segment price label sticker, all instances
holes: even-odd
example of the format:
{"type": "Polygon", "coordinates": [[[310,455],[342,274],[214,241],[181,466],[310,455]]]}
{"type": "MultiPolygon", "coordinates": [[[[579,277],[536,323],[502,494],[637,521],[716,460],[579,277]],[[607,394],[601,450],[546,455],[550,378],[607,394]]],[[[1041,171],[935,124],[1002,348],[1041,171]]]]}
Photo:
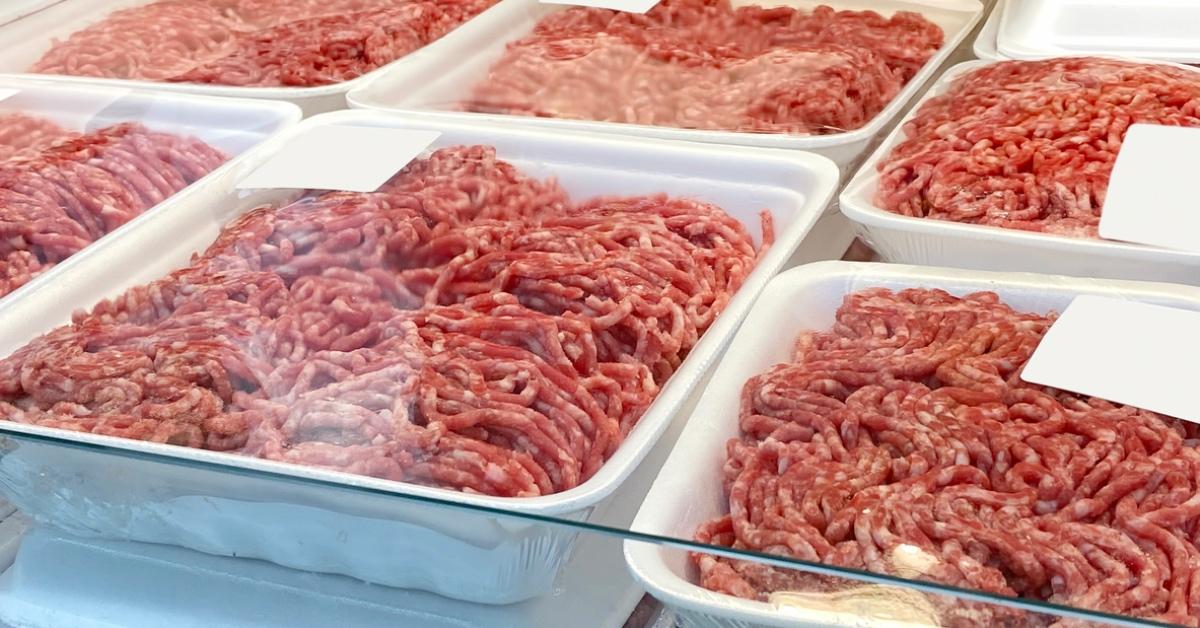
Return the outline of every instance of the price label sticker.
{"type": "Polygon", "coordinates": [[[1024,381],[1130,405],[1185,420],[1200,422],[1200,395],[1196,394],[1195,361],[1200,352],[1200,312],[1108,297],[1085,295],[1074,299],[1048,331],[1025,366],[1021,376],[1024,381]]]}
{"type": "Polygon", "coordinates": [[[345,191],[366,193],[375,191],[426,149],[440,136],[440,132],[396,128],[330,125],[314,126],[295,136],[264,163],[244,177],[237,185],[237,189],[309,189],[345,191]]]}
{"type": "Polygon", "coordinates": [[[1099,235],[1103,238],[1191,252],[1200,252],[1200,205],[1195,164],[1200,157],[1200,128],[1136,124],[1129,128],[1117,156],[1106,193],[1099,225],[1099,235]]]}

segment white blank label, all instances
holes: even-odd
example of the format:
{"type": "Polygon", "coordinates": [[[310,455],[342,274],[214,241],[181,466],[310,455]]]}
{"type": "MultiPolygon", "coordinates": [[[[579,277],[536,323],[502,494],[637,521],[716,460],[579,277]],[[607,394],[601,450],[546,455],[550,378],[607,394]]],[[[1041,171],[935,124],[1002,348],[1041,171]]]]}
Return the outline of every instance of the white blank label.
{"type": "Polygon", "coordinates": [[[295,136],[263,164],[237,183],[237,189],[310,189],[361,192],[373,192],[426,149],[441,135],[436,131],[375,127],[328,125],[314,126],[295,136]]]}
{"type": "Polygon", "coordinates": [[[1197,393],[1195,361],[1200,352],[1200,312],[1099,296],[1078,296],[1047,333],[1024,368],[1022,380],[1133,406],[1194,422],[1200,422],[1200,397],[1197,393]]]}
{"type": "Polygon", "coordinates": [[[1102,238],[1150,245],[1200,253],[1200,182],[1197,178],[1196,164],[1200,157],[1200,128],[1194,128],[1136,124],[1128,130],[1116,160],[1107,190],[1098,232],[1102,238]]]}

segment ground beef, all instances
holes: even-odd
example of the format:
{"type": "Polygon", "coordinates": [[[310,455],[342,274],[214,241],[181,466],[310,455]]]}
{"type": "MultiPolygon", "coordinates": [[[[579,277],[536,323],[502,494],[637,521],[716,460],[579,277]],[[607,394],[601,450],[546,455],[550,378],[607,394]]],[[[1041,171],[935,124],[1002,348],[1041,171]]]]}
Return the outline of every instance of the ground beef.
{"type": "Polygon", "coordinates": [[[121,124],[90,133],[72,133],[46,120],[18,114],[0,115],[0,154],[8,157],[0,161],[0,297],[14,291],[39,274],[210,172],[225,161],[226,157],[200,140],[151,131],[137,124],[121,124]]]}
{"type": "Polygon", "coordinates": [[[955,80],[945,94],[928,100],[903,128],[905,137],[878,166],[881,178],[875,202],[886,210],[906,215],[1081,237],[1097,237],[1099,219],[1111,171],[1125,133],[1132,123],[1145,123],[1178,126],[1200,126],[1200,73],[1176,67],[1097,58],[1065,58],[1040,61],[1012,61],[986,66],[955,80]]]}
{"type": "Polygon", "coordinates": [[[248,86],[315,86],[347,81],[393,61],[437,39],[496,2],[492,0],[163,0],[119,11],[57,43],[31,68],[32,72],[115,78],[248,86]]]}
{"type": "MultiPolygon", "coordinates": [[[[590,477],[619,446],[658,391],[751,270],[759,255],[746,228],[719,208],[696,201],[662,196],[598,199],[574,204],[557,184],[527,178],[486,146],[446,148],[413,162],[376,193],[316,193],[283,208],[255,208],[226,227],[216,241],[188,267],[101,304],[0,361],[0,416],[13,421],[217,450],[501,497],[542,495],[573,488],[590,477]]],[[[772,241],[768,214],[764,214],[764,243],[772,241]]]]}
{"type": "MultiPolygon", "coordinates": [[[[917,577],[987,592],[1195,626],[1200,623],[1200,452],[1197,448],[1197,425],[1127,406],[1024,383],[1018,375],[1056,316],[1015,312],[990,292],[957,298],[939,290],[912,289],[898,292],[874,288],[848,295],[831,330],[802,333],[791,362],[773,367],[744,384],[739,421],[741,437],[729,442],[725,474],[729,514],[701,526],[696,537],[703,542],[890,574],[917,577]]],[[[703,586],[748,599],[765,599],[774,590],[808,586],[822,578],[752,563],[696,554],[703,586]]],[[[947,609],[946,625],[1042,625],[1050,619],[999,608],[934,600],[947,609]]]]}
{"type": "Polygon", "coordinates": [[[512,43],[464,105],[474,111],[631,123],[688,128],[820,135],[859,128],[880,112],[944,42],[941,29],[916,13],[900,12],[887,19],[874,12],[835,11],[823,5],[808,13],[787,7],[731,6],[728,0],[665,0],[644,15],[591,8],[572,8],[546,16],[528,37],[512,43]]]}
{"type": "Polygon", "coordinates": [[[61,126],[43,118],[16,113],[0,114],[0,163],[16,157],[34,157],[38,151],[74,134],[61,126]]]}

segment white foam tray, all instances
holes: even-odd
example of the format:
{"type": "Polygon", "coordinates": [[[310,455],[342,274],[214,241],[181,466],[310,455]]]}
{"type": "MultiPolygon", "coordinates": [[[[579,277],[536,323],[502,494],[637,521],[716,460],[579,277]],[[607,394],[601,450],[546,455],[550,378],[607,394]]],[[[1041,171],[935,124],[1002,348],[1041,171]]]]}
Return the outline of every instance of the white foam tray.
{"type": "MultiPolygon", "coordinates": [[[[334,84],[310,87],[255,87],[178,83],[54,75],[37,75],[68,83],[116,86],[205,95],[285,101],[295,103],[308,115],[346,108],[345,95],[347,91],[386,69],[400,67],[425,55],[440,55],[454,50],[454,40],[462,37],[473,39],[479,37],[476,33],[491,23],[506,20],[506,10],[496,5],[465,23],[442,38],[404,57],[355,79],[334,84]]],[[[148,4],[155,0],[55,0],[41,10],[0,27],[0,74],[26,74],[29,68],[47,52],[55,40],[64,40],[70,35],[102,19],[113,11],[148,4]]]]}
{"type": "MultiPolygon", "coordinates": [[[[1084,276],[1200,284],[1200,254],[1177,251],[1094,238],[1076,238],[989,226],[904,216],[876,207],[873,198],[879,182],[877,166],[904,137],[904,123],[916,114],[926,100],[946,92],[953,80],[969,72],[996,62],[974,61],[957,65],[947,71],[864,163],[842,191],[839,203],[843,213],[859,225],[860,234],[886,261],[985,270],[1010,270],[1084,276]]],[[[1191,71],[1200,72],[1200,68],[1170,64],[1191,71]]]]}
{"type": "MultiPolygon", "coordinates": [[[[433,147],[470,143],[496,145],[499,155],[535,177],[555,176],[573,197],[664,192],[714,202],[757,233],[759,209],[769,209],[775,218],[776,243],[659,394],[622,446],[597,474],[579,487],[554,495],[521,500],[467,494],[234,455],[4,423],[0,431],[37,438],[8,441],[17,448],[0,459],[0,486],[25,513],[78,534],[174,544],[215,554],[252,556],[303,570],[346,574],[376,583],[427,590],[455,598],[488,603],[510,603],[545,592],[567,554],[573,535],[540,527],[466,517],[418,501],[439,500],[534,515],[582,519],[621,485],[666,427],[699,378],[716,359],[765,283],[782,268],[828,205],[837,183],[837,169],[826,159],[806,153],[699,145],[493,126],[481,121],[450,121],[349,110],[309,119],[255,153],[261,156],[280,150],[288,138],[310,127],[335,123],[439,130],[443,134],[433,147]],[[735,173],[727,167],[733,161],[744,167],[735,173]]],[[[32,337],[68,320],[71,311],[164,275],[207,246],[231,218],[264,201],[284,201],[284,193],[239,195],[227,181],[204,188],[200,202],[161,213],[67,263],[57,282],[0,306],[0,355],[6,355],[32,337]]]]}
{"type": "MultiPolygon", "coordinates": [[[[985,273],[901,265],[825,262],[795,268],[779,275],[769,284],[731,344],[724,360],[718,365],[667,462],[663,466],[633,524],[634,532],[691,540],[699,524],[727,513],[728,501],[723,493],[721,471],[726,458],[726,441],[739,435],[737,423],[742,387],[749,378],[793,357],[794,340],[803,331],[829,329],[845,294],[872,287],[899,289],[911,287],[940,288],[957,295],[986,290],[998,293],[1003,301],[1017,310],[1042,313],[1061,310],[1078,294],[1108,295],[1200,311],[1200,288],[1163,284],[1093,280],[1020,273],[985,273]]],[[[626,540],[625,553],[632,575],[654,596],[675,611],[684,627],[707,627],[894,626],[898,624],[828,608],[788,608],[712,592],[695,584],[697,575],[681,549],[626,540]]]]}
{"type": "MultiPolygon", "coordinates": [[[[231,160],[204,178],[78,253],[73,257],[78,257],[126,228],[130,228],[174,203],[187,203],[198,188],[223,179],[246,162],[250,150],[300,120],[300,109],[287,103],[165,94],[125,89],[77,85],[65,85],[50,81],[0,76],[0,90],[16,90],[15,94],[0,101],[0,114],[22,113],[48,119],[70,130],[92,131],[123,122],[138,122],[153,130],[197,137],[231,156],[231,160]]],[[[46,289],[62,271],[65,263],[51,268],[17,290],[0,299],[0,303],[20,298],[19,295],[46,289]]]]}
{"type": "Polygon", "coordinates": [[[998,0],[989,12],[973,43],[972,49],[976,58],[983,60],[997,61],[1006,59],[997,48],[997,37],[1001,16],[1006,0],[998,0]]]}
{"type": "Polygon", "coordinates": [[[1131,57],[1186,63],[1200,63],[1200,4],[1194,0],[1004,0],[997,35],[997,48],[1001,55],[1015,59],[1033,59],[1064,55],[1092,54],[1131,57]]]}
{"type": "Polygon", "coordinates": [[[13,21],[34,13],[63,0],[5,0],[4,4],[0,9],[0,25],[6,24],[13,21]]]}
{"type": "MultiPolygon", "coordinates": [[[[839,9],[870,9],[886,14],[901,10],[917,11],[942,27],[946,38],[943,46],[886,108],[862,128],[849,132],[820,136],[743,133],[727,131],[685,129],[644,125],[493,114],[444,112],[446,116],[459,117],[464,116],[537,128],[591,131],[691,141],[812,151],[831,158],[842,168],[848,167],[867,150],[872,140],[887,128],[955,50],[981,17],[983,9],[978,0],[785,0],[775,3],[809,9],[824,3],[839,9]]],[[[565,7],[539,3],[535,0],[507,0],[506,13],[508,21],[493,20],[472,31],[472,37],[459,37],[442,49],[441,55],[427,55],[418,60],[380,72],[350,91],[347,97],[350,107],[407,111],[444,109],[464,100],[503,53],[508,43],[526,36],[541,18],[565,7]]],[[[753,4],[745,0],[733,0],[734,5],[753,4]]]]}

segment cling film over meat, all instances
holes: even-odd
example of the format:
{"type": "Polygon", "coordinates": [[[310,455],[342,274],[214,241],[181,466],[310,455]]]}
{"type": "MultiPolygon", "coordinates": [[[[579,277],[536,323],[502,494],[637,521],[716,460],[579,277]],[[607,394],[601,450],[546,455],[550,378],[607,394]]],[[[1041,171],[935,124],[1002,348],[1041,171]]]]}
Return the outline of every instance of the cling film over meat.
{"type": "MultiPolygon", "coordinates": [[[[738,437],[728,442],[723,476],[729,513],[701,525],[695,537],[703,542],[1059,604],[1183,625],[1200,624],[1200,455],[1197,425],[1128,406],[1025,383],[1018,375],[1056,316],[1017,312],[988,291],[955,297],[941,290],[872,288],[847,295],[830,329],[805,332],[796,341],[794,357],[751,378],[742,389],[738,437]]],[[[692,556],[704,588],[764,602],[786,591],[854,593],[854,582],[699,553],[692,556]]],[[[929,598],[946,626],[1074,624],[1032,612],[939,597],[929,598]]]]}
{"type": "Polygon", "coordinates": [[[241,86],[320,86],[350,80],[396,60],[436,40],[494,4],[493,0],[159,0],[144,5],[120,10],[58,42],[30,68],[31,72],[96,77],[241,86]]]}
{"type": "Polygon", "coordinates": [[[881,112],[944,43],[942,29],[917,13],[901,12],[886,18],[872,11],[837,11],[825,5],[808,12],[788,7],[733,6],[726,0],[664,0],[644,15],[577,7],[553,13],[542,19],[529,36],[513,42],[461,106],[469,111],[641,124],[682,128],[808,135],[835,133],[860,128],[881,112]]]}
{"type": "Polygon", "coordinates": [[[588,480],[619,446],[656,394],[745,279],[772,238],[769,214],[763,214],[763,247],[757,251],[745,226],[714,205],[665,195],[572,200],[554,181],[532,180],[484,146],[458,146],[414,161],[376,193],[315,192],[287,206],[255,208],[225,227],[217,241],[184,268],[104,302],[18,350],[0,364],[0,412],[10,421],[209,449],[489,495],[518,497],[558,493],[588,480]]]}

